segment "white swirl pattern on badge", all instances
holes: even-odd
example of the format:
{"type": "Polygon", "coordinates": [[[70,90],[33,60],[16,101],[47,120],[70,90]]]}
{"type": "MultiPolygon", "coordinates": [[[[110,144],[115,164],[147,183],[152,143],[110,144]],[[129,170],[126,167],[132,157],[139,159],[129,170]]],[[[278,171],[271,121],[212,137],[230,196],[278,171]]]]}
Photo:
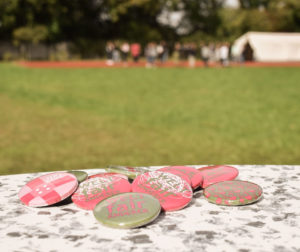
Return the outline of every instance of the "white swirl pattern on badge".
{"type": "Polygon", "coordinates": [[[123,178],[121,178],[117,176],[110,176],[106,177],[97,177],[90,179],[87,180],[80,184],[80,185],[78,189],[73,196],[73,199],[80,198],[82,198],[84,194],[85,195],[91,195],[95,194],[95,189],[98,189],[98,191],[103,190],[107,191],[110,190],[114,189],[113,183],[117,182],[122,179],[123,178]]]}
{"type": "Polygon", "coordinates": [[[179,194],[183,197],[187,198],[191,198],[192,192],[192,190],[189,184],[184,180],[178,176],[170,173],[157,171],[147,173],[143,174],[140,175],[140,183],[138,184],[150,185],[154,190],[168,193],[169,197],[173,195],[173,196],[179,194]]]}

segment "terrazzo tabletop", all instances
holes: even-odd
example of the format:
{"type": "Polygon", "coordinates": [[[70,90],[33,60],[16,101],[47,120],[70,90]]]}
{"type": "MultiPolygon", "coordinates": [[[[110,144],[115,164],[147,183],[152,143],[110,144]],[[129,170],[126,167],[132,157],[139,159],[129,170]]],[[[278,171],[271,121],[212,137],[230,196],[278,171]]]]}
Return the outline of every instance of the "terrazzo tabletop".
{"type": "MultiPolygon", "coordinates": [[[[94,219],[93,212],[80,209],[70,201],[56,206],[37,208],[31,208],[24,205],[18,200],[18,192],[22,186],[43,173],[0,176],[0,251],[155,251],[237,251],[241,252],[252,251],[300,251],[300,166],[270,165],[243,166],[232,165],[239,169],[239,175],[237,179],[251,181],[261,186],[263,190],[263,198],[257,203],[244,206],[221,206],[210,203],[204,198],[202,190],[197,190],[191,203],[186,207],[179,211],[163,213],[152,223],[144,227],[124,230],[104,227],[94,219]]],[[[105,171],[102,169],[91,169],[86,171],[90,175],[105,171]]],[[[150,169],[155,170],[162,167],[150,167],[150,169]]],[[[193,166],[197,168],[202,166],[193,166]]]]}

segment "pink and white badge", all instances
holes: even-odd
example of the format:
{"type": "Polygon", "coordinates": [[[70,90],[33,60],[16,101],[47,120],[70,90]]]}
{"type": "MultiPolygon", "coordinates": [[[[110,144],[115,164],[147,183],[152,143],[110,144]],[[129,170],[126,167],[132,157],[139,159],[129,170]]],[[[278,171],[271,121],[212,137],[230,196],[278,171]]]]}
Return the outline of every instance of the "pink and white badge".
{"type": "Polygon", "coordinates": [[[21,189],[18,195],[22,203],[28,206],[33,207],[39,207],[52,205],[61,201],[65,199],[71,195],[76,190],[78,186],[78,182],[76,177],[72,174],[65,172],[56,172],[44,175],[43,175],[29,182],[23,187],[21,189]]]}
{"type": "Polygon", "coordinates": [[[157,171],[169,173],[176,175],[180,177],[184,180],[191,186],[191,182],[190,178],[186,174],[179,170],[175,168],[177,166],[171,166],[169,167],[165,167],[157,170],[157,171]]]}
{"type": "Polygon", "coordinates": [[[162,208],[165,211],[173,211],[178,210],[183,208],[191,202],[193,194],[192,189],[188,183],[180,177],[176,175],[170,173],[158,171],[154,171],[152,172],[148,172],[140,175],[133,181],[132,186],[132,191],[135,192],[150,194],[159,200],[162,208]]]}
{"type": "Polygon", "coordinates": [[[79,187],[76,192],[72,196],[72,201],[79,207],[86,210],[93,210],[97,203],[105,199],[114,195],[122,193],[131,192],[131,184],[125,179],[121,178],[117,176],[108,176],[104,177],[97,177],[89,179],[81,183],[79,187]]]}
{"type": "Polygon", "coordinates": [[[238,169],[235,168],[230,166],[220,165],[216,165],[218,166],[210,166],[199,168],[198,169],[201,173],[203,177],[203,182],[202,187],[205,188],[212,184],[214,184],[220,182],[233,180],[237,177],[239,173],[238,169]]]}
{"type": "Polygon", "coordinates": [[[88,177],[88,179],[94,178],[97,177],[103,177],[116,176],[121,178],[124,179],[128,180],[128,177],[125,175],[117,173],[97,173],[99,174],[95,174],[88,177]]]}
{"type": "Polygon", "coordinates": [[[196,189],[198,187],[202,185],[203,179],[202,173],[200,172],[196,169],[191,167],[185,166],[172,166],[168,167],[165,167],[158,170],[160,171],[169,172],[173,174],[177,175],[181,177],[185,180],[191,185],[192,189],[196,189]]]}

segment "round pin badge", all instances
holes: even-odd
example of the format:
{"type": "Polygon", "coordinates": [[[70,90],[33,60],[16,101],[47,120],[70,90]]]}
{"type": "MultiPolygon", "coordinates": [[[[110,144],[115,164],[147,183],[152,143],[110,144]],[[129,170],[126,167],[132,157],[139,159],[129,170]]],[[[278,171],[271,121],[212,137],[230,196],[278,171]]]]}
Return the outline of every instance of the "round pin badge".
{"type": "Polygon", "coordinates": [[[225,181],[213,184],[204,189],[204,195],[209,202],[220,205],[226,205],[230,206],[245,205],[253,203],[259,200],[262,196],[262,189],[259,185],[246,181],[235,180],[231,181],[225,181]]]}
{"type": "Polygon", "coordinates": [[[195,189],[202,185],[203,179],[202,173],[196,169],[191,167],[185,166],[172,166],[168,167],[165,167],[161,169],[158,170],[161,171],[169,172],[182,177],[185,180],[191,185],[192,189],[195,189]]]}
{"type": "Polygon", "coordinates": [[[157,218],[161,210],[160,202],[154,197],[148,194],[138,193],[124,193],[122,194],[116,195],[102,201],[96,205],[93,211],[95,218],[102,224],[109,227],[125,229],[128,228],[134,228],[147,225],[148,224],[157,218]]]}
{"type": "Polygon", "coordinates": [[[191,181],[189,177],[184,173],[180,170],[176,169],[175,166],[171,166],[169,167],[165,167],[157,170],[157,171],[169,173],[173,174],[180,177],[184,180],[191,186],[191,181]]]}
{"type": "Polygon", "coordinates": [[[92,210],[96,204],[105,199],[114,195],[131,191],[131,184],[126,180],[116,176],[109,176],[107,177],[96,177],[85,181],[81,183],[76,191],[72,196],[72,201],[79,207],[86,210],[92,210]]]}
{"type": "Polygon", "coordinates": [[[239,173],[238,169],[234,167],[222,165],[219,165],[215,166],[209,166],[201,168],[198,168],[203,177],[203,180],[202,187],[205,188],[210,185],[216,183],[224,181],[227,181],[235,179],[237,177],[239,173]]]}
{"type": "Polygon", "coordinates": [[[179,176],[170,173],[158,171],[154,171],[139,175],[132,183],[132,192],[146,193],[151,195],[158,199],[164,211],[173,211],[178,210],[183,208],[191,202],[193,193],[191,188],[189,184],[179,176]]]}
{"type": "Polygon", "coordinates": [[[95,174],[88,177],[89,179],[97,177],[101,177],[114,176],[120,177],[120,178],[128,180],[128,177],[122,174],[116,173],[97,173],[99,174],[95,174]]]}
{"type": "Polygon", "coordinates": [[[50,173],[39,177],[34,179],[26,184],[26,185],[22,187],[18,195],[22,203],[28,206],[33,207],[39,207],[52,205],[61,201],[65,199],[74,193],[78,186],[78,182],[76,177],[72,174],[65,172],[53,172],[55,173],[50,173]]]}
{"type": "Polygon", "coordinates": [[[107,168],[104,169],[108,172],[115,173],[117,173],[122,174],[130,178],[130,179],[134,179],[139,175],[141,174],[150,171],[146,168],[142,167],[130,167],[120,166],[112,165],[107,168]]]}
{"type": "Polygon", "coordinates": [[[84,181],[88,178],[88,174],[86,172],[82,171],[72,170],[73,171],[68,171],[68,173],[70,173],[76,176],[77,179],[79,183],[83,182],[84,181]]]}

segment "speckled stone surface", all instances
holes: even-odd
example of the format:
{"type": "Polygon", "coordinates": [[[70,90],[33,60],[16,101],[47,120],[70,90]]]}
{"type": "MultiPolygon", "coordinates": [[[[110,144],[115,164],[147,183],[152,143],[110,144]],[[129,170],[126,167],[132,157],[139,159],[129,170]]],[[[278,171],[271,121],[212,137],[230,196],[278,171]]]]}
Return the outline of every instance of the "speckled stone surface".
{"type": "MultiPolygon", "coordinates": [[[[233,165],[240,170],[238,179],[251,181],[260,185],[264,192],[263,199],[252,205],[233,207],[220,206],[207,202],[201,190],[195,191],[193,201],[185,208],[179,211],[161,214],[157,219],[148,226],[127,230],[112,229],[101,225],[93,216],[93,212],[80,209],[72,203],[49,207],[37,208],[25,207],[18,198],[18,193],[21,187],[27,182],[42,174],[28,174],[5,176],[0,176],[0,251],[118,251],[237,251],[241,252],[252,251],[273,251],[277,252],[288,251],[300,251],[300,166],[274,166],[270,165],[242,166],[233,165]]],[[[105,171],[101,169],[86,170],[90,175],[105,171]]],[[[152,171],[162,167],[151,167],[152,171]]],[[[202,166],[193,166],[197,168],[202,166]]]]}

